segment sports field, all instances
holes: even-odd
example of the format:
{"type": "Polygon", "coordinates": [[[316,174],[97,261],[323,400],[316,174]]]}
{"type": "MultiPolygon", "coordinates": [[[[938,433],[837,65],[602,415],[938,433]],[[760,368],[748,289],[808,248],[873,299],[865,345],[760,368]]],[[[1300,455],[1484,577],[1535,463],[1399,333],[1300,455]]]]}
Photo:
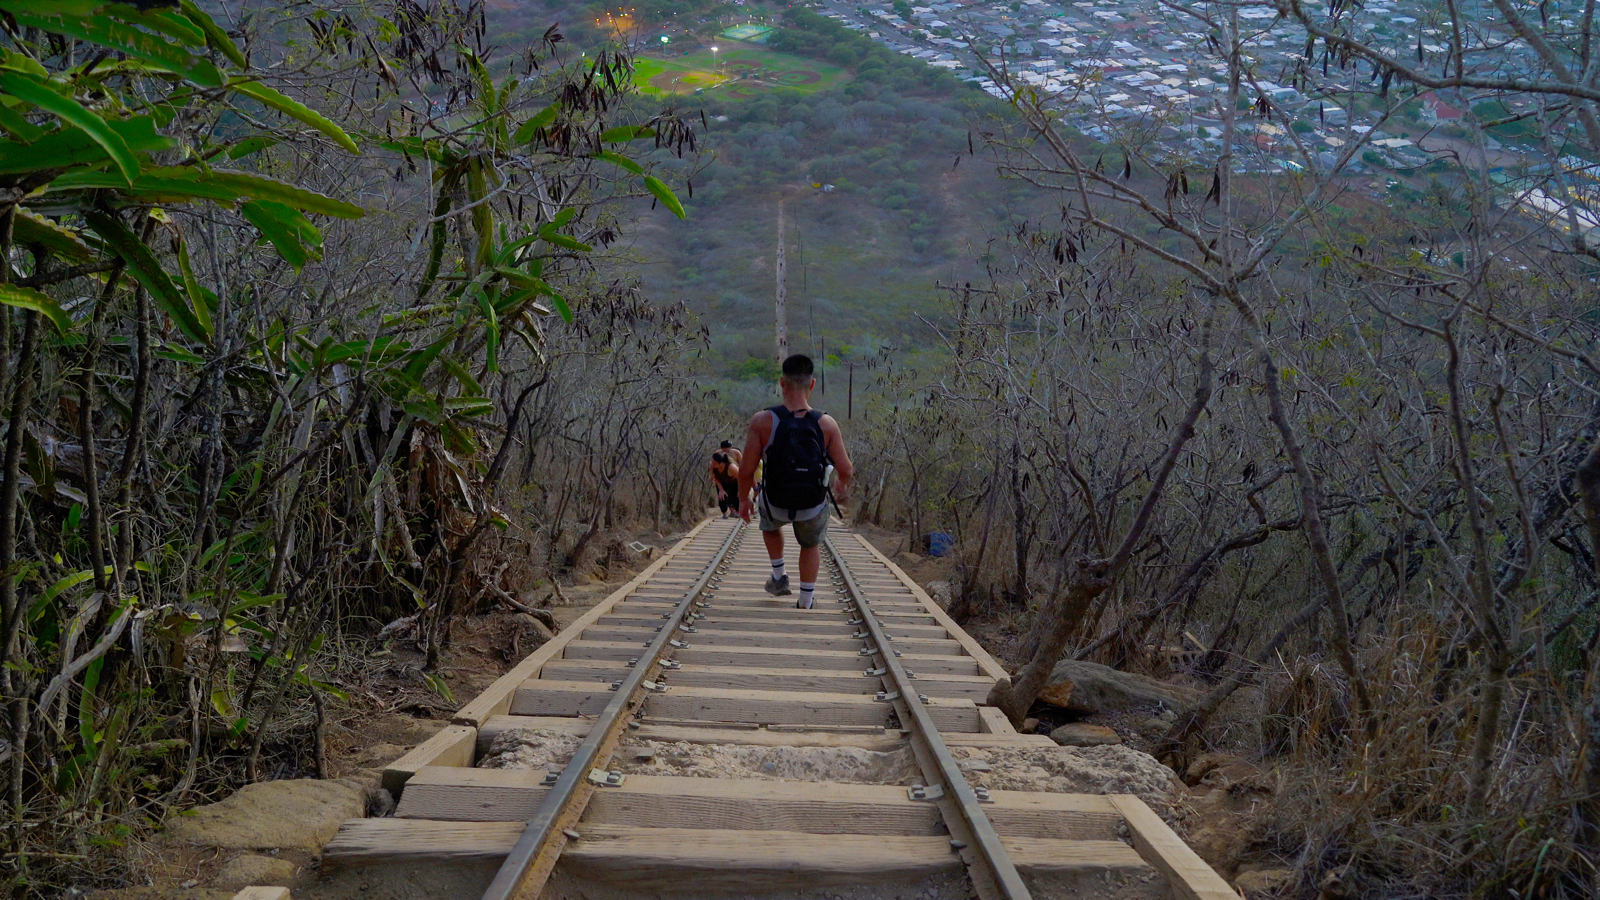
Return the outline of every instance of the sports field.
{"type": "Polygon", "coordinates": [[[845,75],[845,70],[838,66],[749,45],[725,47],[715,54],[706,49],[665,59],[642,55],[636,58],[634,79],[641,92],[648,95],[689,94],[702,90],[737,99],[747,99],[775,89],[789,89],[810,93],[833,85],[845,75]]]}

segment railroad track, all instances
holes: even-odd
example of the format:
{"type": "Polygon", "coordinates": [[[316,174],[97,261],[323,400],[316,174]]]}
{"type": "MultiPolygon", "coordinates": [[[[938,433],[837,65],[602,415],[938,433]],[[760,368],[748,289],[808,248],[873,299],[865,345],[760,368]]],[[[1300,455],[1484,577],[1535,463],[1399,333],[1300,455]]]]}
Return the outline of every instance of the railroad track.
{"type": "Polygon", "coordinates": [[[318,884],[331,896],[484,898],[784,897],[847,900],[908,897],[944,900],[1078,897],[1123,900],[1225,900],[1235,893],[1135,796],[984,790],[967,777],[989,766],[959,757],[977,747],[1063,753],[1047,737],[1017,734],[998,710],[981,705],[1001,668],[902,572],[861,537],[834,526],[813,611],[762,592],[768,562],[757,531],[731,520],[708,519],[632,581],[573,623],[456,714],[452,725],[384,770],[384,785],[399,798],[394,817],[349,820],[324,852],[318,884]]]}

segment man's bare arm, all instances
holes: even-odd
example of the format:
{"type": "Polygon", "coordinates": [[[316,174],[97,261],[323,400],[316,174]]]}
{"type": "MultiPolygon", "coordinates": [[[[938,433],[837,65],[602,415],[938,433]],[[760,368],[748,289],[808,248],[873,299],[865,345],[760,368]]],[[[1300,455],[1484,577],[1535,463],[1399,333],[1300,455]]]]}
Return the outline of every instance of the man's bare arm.
{"type": "MultiPolygon", "coordinates": [[[[762,411],[753,416],[748,427],[744,458],[748,459],[759,460],[767,441],[771,418],[769,413],[762,411]]],[[[754,487],[756,464],[740,465],[739,484],[739,497],[741,516],[748,522],[750,518],[751,508],[750,497],[754,487]]]]}
{"type": "Polygon", "coordinates": [[[825,438],[825,449],[834,467],[838,488],[834,496],[842,502],[847,498],[854,474],[853,467],[844,444],[841,429],[831,415],[824,415],[819,423],[825,438]]]}

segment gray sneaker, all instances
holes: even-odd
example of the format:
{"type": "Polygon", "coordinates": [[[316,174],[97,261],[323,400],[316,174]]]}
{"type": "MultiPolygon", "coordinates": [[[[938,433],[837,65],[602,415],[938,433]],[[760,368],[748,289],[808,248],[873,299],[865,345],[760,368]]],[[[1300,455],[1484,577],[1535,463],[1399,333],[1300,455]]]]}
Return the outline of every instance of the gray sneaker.
{"type": "Polygon", "coordinates": [[[789,577],[785,575],[780,578],[770,576],[765,585],[766,592],[774,596],[785,596],[791,593],[789,585],[789,577]]]}

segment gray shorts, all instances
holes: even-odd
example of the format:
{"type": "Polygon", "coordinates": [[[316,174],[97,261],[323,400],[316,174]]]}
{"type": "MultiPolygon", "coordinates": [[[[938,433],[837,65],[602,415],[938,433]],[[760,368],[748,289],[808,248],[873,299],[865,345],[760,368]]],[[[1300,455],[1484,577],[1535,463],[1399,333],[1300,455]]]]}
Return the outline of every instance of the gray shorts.
{"type": "Polygon", "coordinates": [[[757,500],[756,504],[759,517],[760,531],[769,532],[779,531],[785,524],[792,524],[796,541],[803,548],[817,547],[825,536],[830,513],[828,506],[824,504],[820,513],[809,519],[791,522],[786,518],[781,518],[777,516],[786,516],[787,511],[780,511],[777,515],[769,508],[764,493],[757,500]]]}

